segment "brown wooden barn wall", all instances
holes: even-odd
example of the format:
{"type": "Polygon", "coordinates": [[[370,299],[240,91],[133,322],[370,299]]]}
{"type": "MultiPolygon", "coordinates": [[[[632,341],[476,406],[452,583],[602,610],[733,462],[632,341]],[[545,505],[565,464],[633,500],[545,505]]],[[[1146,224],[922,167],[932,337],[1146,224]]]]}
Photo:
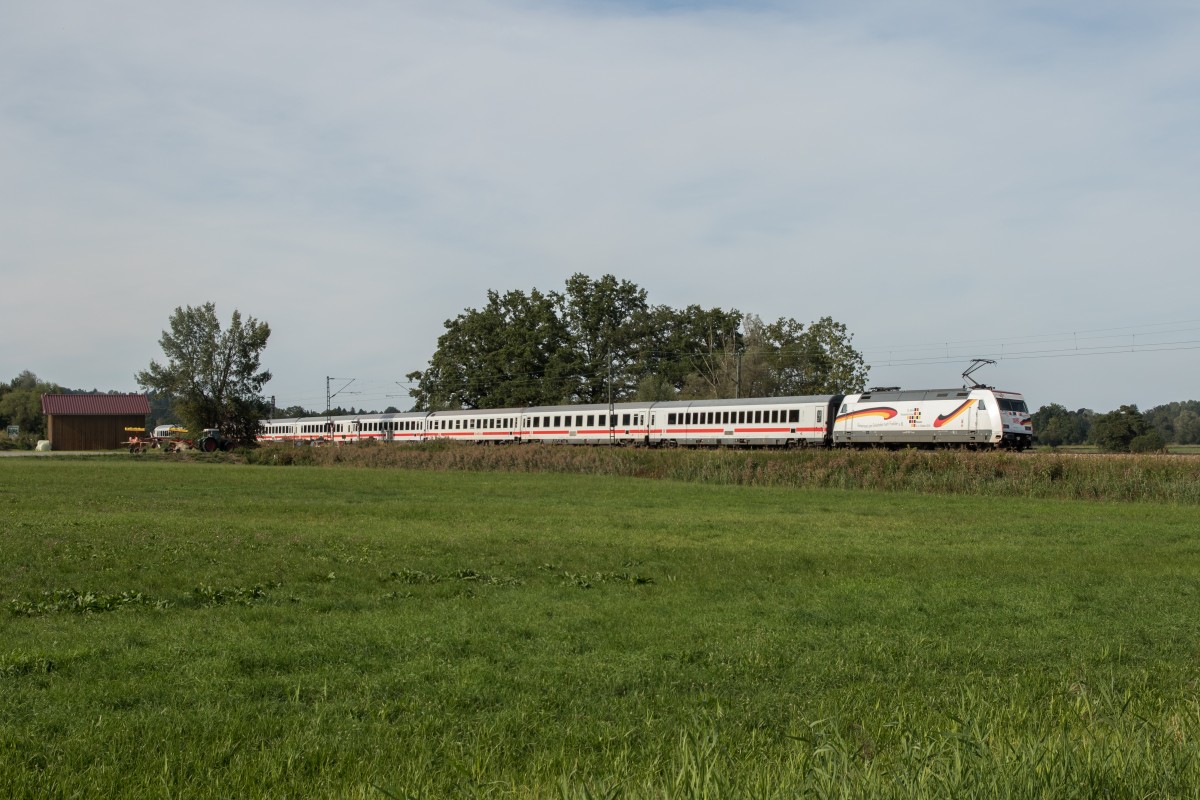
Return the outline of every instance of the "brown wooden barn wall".
{"type": "Polygon", "coordinates": [[[129,440],[130,434],[125,427],[144,428],[147,419],[142,415],[130,416],[47,415],[47,432],[53,450],[59,451],[116,449],[129,440]]]}

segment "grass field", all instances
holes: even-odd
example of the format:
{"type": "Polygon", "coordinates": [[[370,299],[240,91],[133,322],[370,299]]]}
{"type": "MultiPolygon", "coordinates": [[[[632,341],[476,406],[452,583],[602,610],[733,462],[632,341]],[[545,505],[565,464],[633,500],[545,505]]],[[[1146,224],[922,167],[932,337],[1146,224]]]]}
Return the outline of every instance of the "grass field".
{"type": "Polygon", "coordinates": [[[692,484],[606,476],[278,467],[154,460],[18,460],[0,464],[0,796],[9,797],[1090,797],[1195,797],[1200,783],[1200,541],[1194,505],[692,484]]]}

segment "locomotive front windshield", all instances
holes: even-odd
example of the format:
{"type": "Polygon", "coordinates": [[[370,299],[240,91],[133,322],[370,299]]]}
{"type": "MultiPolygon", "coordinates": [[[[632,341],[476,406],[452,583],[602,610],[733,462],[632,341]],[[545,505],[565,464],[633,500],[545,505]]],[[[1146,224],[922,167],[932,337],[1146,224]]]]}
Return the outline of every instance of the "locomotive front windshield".
{"type": "Polygon", "coordinates": [[[1001,410],[1025,414],[1029,413],[1027,406],[1024,400],[1018,400],[1002,398],[996,398],[998,399],[1001,410]]]}

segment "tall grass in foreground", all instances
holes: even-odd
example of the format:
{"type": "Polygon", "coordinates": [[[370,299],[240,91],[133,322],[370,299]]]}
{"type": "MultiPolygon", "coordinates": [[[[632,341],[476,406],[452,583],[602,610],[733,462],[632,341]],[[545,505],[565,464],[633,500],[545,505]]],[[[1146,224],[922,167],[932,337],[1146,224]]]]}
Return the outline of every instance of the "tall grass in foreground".
{"type": "Polygon", "coordinates": [[[1159,455],[1102,455],[906,450],[692,451],[534,445],[491,447],[441,443],[413,446],[368,444],[318,448],[271,446],[247,454],[257,464],[340,465],[413,469],[540,472],[656,478],[721,485],[854,489],[1043,498],[1200,503],[1200,458],[1159,455]]]}
{"type": "Polygon", "coordinates": [[[704,485],[595,476],[365,469],[288,469],[156,459],[0,461],[0,797],[700,798],[881,797],[1197,797],[1200,784],[1200,538],[1191,506],[704,485]]]}

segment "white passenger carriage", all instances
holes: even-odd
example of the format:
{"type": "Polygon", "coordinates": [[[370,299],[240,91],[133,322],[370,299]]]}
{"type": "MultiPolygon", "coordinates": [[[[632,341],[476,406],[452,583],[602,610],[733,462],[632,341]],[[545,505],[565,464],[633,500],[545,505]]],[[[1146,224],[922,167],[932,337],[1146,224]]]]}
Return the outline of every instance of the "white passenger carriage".
{"type": "Polygon", "coordinates": [[[365,414],[350,416],[340,416],[331,418],[332,424],[329,431],[331,441],[340,442],[375,441],[384,442],[424,441],[425,433],[425,413],[407,413],[365,414]]]}
{"type": "Polygon", "coordinates": [[[512,443],[520,440],[520,429],[521,409],[510,408],[506,409],[477,409],[431,412],[425,419],[427,440],[437,439],[480,443],[512,443]]]}
{"type": "Polygon", "coordinates": [[[1005,447],[1022,451],[1030,446],[1032,438],[1031,419],[1023,397],[1017,393],[979,387],[971,389],[904,390],[872,391],[848,395],[843,399],[833,425],[833,444],[838,445],[863,446],[878,445],[893,447],[916,446],[924,447],[955,446],[974,448],[1005,447]]]}
{"type": "Polygon", "coordinates": [[[521,441],[547,443],[639,445],[648,444],[651,403],[619,403],[612,406],[597,404],[530,407],[522,410],[521,441]]]}
{"type": "Polygon", "coordinates": [[[395,442],[424,440],[426,414],[422,412],[351,415],[262,420],[257,441],[264,442],[309,443],[375,441],[395,442]]]}
{"type": "Polygon", "coordinates": [[[815,396],[660,402],[653,405],[651,443],[672,446],[701,446],[774,447],[821,446],[829,444],[829,423],[837,408],[838,396],[815,396]]]}
{"type": "Polygon", "coordinates": [[[258,439],[260,443],[268,442],[279,443],[295,441],[300,418],[290,418],[288,419],[274,419],[261,421],[259,426],[258,439]]]}

